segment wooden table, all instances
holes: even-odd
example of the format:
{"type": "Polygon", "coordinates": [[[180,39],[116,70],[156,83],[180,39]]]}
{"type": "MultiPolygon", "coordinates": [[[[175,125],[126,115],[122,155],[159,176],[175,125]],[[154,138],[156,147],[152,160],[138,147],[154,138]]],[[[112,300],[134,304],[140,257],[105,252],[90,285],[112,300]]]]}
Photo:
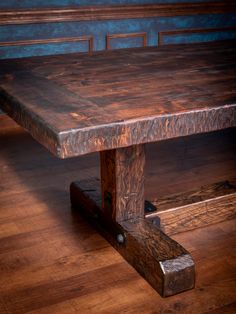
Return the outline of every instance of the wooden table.
{"type": "MultiPolygon", "coordinates": [[[[144,201],[144,187],[145,143],[218,130],[236,126],[236,42],[221,42],[215,43],[167,46],[100,52],[90,55],[74,54],[0,61],[0,107],[31,134],[38,141],[60,158],[74,157],[93,152],[100,152],[101,162],[101,194],[99,190],[99,181],[91,179],[71,185],[71,199],[73,207],[79,209],[141,275],[163,296],[172,295],[193,287],[195,279],[194,263],[189,253],[181,246],[164,233],[158,226],[158,215],[152,215],[152,219],[145,218],[144,204],[148,212],[156,209],[151,204],[144,201]]],[[[234,193],[233,199],[234,205],[236,198],[234,193]]]]}

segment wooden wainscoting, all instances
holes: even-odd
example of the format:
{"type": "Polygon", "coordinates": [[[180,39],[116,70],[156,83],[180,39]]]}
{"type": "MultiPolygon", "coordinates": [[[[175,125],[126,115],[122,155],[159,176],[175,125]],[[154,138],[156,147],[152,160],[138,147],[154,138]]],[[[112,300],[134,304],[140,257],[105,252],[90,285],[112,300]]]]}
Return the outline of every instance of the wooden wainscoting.
{"type": "Polygon", "coordinates": [[[115,39],[137,38],[142,38],[142,43],[144,48],[145,47],[147,46],[147,33],[145,32],[141,32],[143,33],[134,33],[116,34],[107,34],[106,39],[106,48],[107,50],[111,50],[111,40],[115,39]]]}
{"type": "Polygon", "coordinates": [[[206,33],[227,32],[228,31],[236,31],[236,26],[229,26],[231,27],[212,28],[192,28],[186,29],[170,30],[162,31],[158,32],[158,46],[163,45],[164,43],[164,37],[167,36],[183,35],[188,34],[188,35],[206,33]]]}
{"type": "Polygon", "coordinates": [[[0,47],[21,46],[31,45],[42,44],[49,44],[58,43],[77,42],[88,42],[88,52],[91,53],[92,53],[93,49],[93,36],[82,36],[80,37],[62,37],[58,38],[42,39],[25,40],[19,41],[12,41],[0,42],[0,47]]]}

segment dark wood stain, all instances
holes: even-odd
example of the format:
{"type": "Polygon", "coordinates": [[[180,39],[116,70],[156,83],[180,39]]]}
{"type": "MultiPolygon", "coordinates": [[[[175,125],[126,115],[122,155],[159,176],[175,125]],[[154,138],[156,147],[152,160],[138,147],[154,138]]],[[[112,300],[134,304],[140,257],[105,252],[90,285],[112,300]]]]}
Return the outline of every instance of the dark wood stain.
{"type": "Polygon", "coordinates": [[[212,131],[236,126],[236,81],[235,76],[236,66],[235,62],[236,46],[234,41],[226,42],[186,45],[176,45],[158,48],[148,48],[128,49],[95,53],[91,56],[76,54],[48,57],[30,58],[21,60],[1,61],[0,100],[0,106],[4,110],[27,130],[41,143],[58,156],[62,158],[80,155],[96,151],[100,151],[171,138],[212,131]]]}

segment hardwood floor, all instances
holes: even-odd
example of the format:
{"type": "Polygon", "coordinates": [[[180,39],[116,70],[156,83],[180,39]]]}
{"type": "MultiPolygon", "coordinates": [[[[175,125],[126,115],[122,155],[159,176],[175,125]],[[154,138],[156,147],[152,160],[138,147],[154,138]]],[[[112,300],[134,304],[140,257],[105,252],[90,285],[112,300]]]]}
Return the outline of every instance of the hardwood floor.
{"type": "MultiPolygon", "coordinates": [[[[61,160],[54,157],[28,135],[24,130],[17,126],[3,114],[0,118],[0,313],[20,314],[25,313],[144,313],[209,313],[236,313],[236,228],[235,219],[187,232],[176,234],[173,238],[183,245],[192,255],[196,264],[197,278],[195,289],[163,300],[110,245],[99,235],[77,214],[71,212],[69,198],[69,185],[71,181],[87,178],[91,176],[99,176],[98,155],[94,154],[72,159],[61,160]]],[[[163,196],[170,193],[186,191],[207,184],[234,177],[236,173],[236,157],[235,129],[226,131],[153,144],[147,147],[148,160],[147,164],[146,197],[163,196]]]]}

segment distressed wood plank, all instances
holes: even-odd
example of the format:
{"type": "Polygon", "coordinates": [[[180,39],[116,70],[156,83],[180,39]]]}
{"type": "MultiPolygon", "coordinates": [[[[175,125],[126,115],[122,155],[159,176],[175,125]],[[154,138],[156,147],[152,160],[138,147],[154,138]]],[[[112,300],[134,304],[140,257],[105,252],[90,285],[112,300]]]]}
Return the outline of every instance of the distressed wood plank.
{"type": "Polygon", "coordinates": [[[0,62],[0,107],[25,128],[41,143],[58,156],[62,158],[80,155],[92,152],[112,149],[177,137],[223,129],[236,126],[236,80],[235,75],[236,67],[235,60],[236,48],[235,41],[230,42],[183,45],[176,45],[158,48],[152,47],[120,50],[104,52],[98,52],[91,56],[80,54],[30,58],[0,62]]]}

